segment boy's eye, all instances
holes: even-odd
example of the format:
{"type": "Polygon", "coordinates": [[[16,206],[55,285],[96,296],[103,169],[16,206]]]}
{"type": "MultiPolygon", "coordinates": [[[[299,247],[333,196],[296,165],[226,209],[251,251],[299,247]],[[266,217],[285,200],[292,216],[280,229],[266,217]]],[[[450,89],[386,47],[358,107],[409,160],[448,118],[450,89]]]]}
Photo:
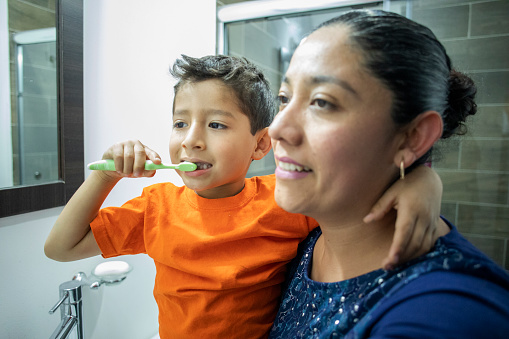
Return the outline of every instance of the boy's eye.
{"type": "Polygon", "coordinates": [[[215,122],[211,122],[210,124],[209,122],[209,127],[215,129],[225,129],[226,127],[226,126],[220,123],[215,122]]]}
{"type": "Polygon", "coordinates": [[[174,123],[173,126],[175,128],[183,128],[187,126],[187,124],[183,122],[179,121],[178,121],[174,123]]]}

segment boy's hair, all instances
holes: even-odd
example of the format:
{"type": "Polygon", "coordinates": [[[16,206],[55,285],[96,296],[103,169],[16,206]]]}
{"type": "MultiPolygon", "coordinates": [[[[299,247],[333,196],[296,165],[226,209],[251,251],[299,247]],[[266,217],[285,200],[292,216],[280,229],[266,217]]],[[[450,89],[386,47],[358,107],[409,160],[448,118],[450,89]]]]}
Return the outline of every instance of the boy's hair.
{"type": "Polygon", "coordinates": [[[274,118],[276,105],[269,84],[261,70],[245,58],[241,58],[223,55],[214,55],[197,58],[182,55],[182,59],[177,59],[170,70],[171,75],[178,80],[174,88],[175,97],[182,86],[182,85],[212,79],[217,79],[221,81],[228,87],[232,89],[238,100],[239,106],[243,113],[248,117],[250,122],[252,135],[263,128],[268,127],[274,118]]]}

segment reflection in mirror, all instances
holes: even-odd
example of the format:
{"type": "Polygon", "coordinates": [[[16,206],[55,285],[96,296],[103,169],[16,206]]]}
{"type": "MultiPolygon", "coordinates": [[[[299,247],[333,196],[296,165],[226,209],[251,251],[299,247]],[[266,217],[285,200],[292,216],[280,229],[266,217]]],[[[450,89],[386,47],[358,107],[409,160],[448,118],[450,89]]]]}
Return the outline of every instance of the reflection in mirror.
{"type": "Polygon", "coordinates": [[[13,153],[13,185],[28,185],[54,181],[58,181],[58,145],[57,112],[56,35],[56,28],[48,28],[21,32],[13,35],[15,60],[14,64],[16,79],[16,91],[10,90],[17,96],[16,109],[16,117],[13,113],[13,121],[17,120],[17,133],[13,133],[12,145],[13,153]]]}
{"type": "Polygon", "coordinates": [[[9,51],[3,54],[3,58],[9,58],[0,65],[4,83],[2,91],[10,92],[1,95],[7,100],[7,104],[2,105],[0,112],[2,116],[2,133],[6,135],[0,139],[0,148],[3,169],[0,173],[0,188],[22,185],[38,184],[58,180],[58,142],[57,119],[57,76],[55,12],[55,0],[35,3],[17,0],[1,0],[4,12],[1,33],[4,37],[2,41],[2,50],[9,51]]]}
{"type": "Polygon", "coordinates": [[[64,205],[84,179],[83,147],[83,0],[48,0],[42,1],[0,0],[0,41],[2,45],[0,59],[1,90],[0,135],[0,217],[29,212],[64,205]],[[1,68],[8,64],[10,69],[1,68]]]}

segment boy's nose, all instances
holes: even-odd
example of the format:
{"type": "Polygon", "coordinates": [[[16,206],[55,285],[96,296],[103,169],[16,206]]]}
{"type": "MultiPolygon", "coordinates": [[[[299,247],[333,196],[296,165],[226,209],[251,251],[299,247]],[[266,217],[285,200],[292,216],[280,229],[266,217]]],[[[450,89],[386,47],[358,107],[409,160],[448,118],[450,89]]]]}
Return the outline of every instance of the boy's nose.
{"type": "Polygon", "coordinates": [[[183,148],[190,149],[196,149],[201,150],[205,149],[205,144],[202,131],[196,126],[192,126],[188,131],[182,143],[183,148]]]}

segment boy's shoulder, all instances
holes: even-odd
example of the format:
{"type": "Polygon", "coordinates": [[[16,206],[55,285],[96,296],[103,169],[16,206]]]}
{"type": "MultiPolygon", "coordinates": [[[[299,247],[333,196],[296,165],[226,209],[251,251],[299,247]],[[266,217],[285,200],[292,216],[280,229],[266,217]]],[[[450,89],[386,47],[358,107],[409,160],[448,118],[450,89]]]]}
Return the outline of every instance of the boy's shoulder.
{"type": "Polygon", "coordinates": [[[156,194],[156,195],[179,194],[183,193],[186,189],[188,189],[185,185],[179,186],[175,185],[174,183],[168,182],[160,182],[162,183],[158,183],[152,184],[143,188],[143,193],[144,195],[148,194],[152,195],[156,194]]]}
{"type": "Polygon", "coordinates": [[[273,197],[275,186],[276,180],[274,174],[269,174],[271,175],[256,176],[249,178],[245,178],[245,188],[252,189],[258,193],[269,192],[273,197]]]}

